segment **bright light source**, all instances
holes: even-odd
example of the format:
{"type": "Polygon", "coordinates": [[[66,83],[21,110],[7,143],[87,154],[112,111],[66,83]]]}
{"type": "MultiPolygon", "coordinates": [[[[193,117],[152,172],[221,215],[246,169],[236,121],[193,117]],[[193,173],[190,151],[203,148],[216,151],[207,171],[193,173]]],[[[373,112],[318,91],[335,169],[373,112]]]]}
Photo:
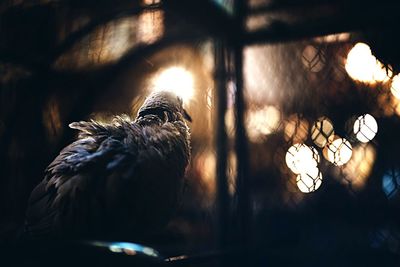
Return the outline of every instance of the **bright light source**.
{"type": "Polygon", "coordinates": [[[320,159],[318,152],[314,147],[310,147],[304,144],[295,144],[288,149],[285,159],[287,165],[291,170],[291,171],[298,175],[296,181],[297,186],[301,192],[305,193],[309,193],[314,191],[318,189],[322,182],[322,175],[318,167],[320,159]]]}
{"type": "Polygon", "coordinates": [[[336,165],[339,166],[346,164],[351,158],[352,154],[352,147],[349,141],[344,138],[337,138],[326,146],[324,150],[324,156],[325,156],[327,160],[336,165]]]}
{"type": "Polygon", "coordinates": [[[327,118],[326,117],[322,117],[315,121],[311,129],[311,137],[314,143],[319,147],[324,147],[327,143],[333,139],[334,134],[334,130],[332,122],[327,118]]]}
{"type": "Polygon", "coordinates": [[[357,118],[357,119],[354,124],[353,131],[355,135],[356,133],[356,138],[361,142],[366,143],[372,140],[375,136],[378,130],[378,125],[375,119],[372,115],[369,114],[365,114],[357,118]]]}
{"type": "Polygon", "coordinates": [[[393,77],[391,87],[391,93],[398,99],[400,99],[400,75],[397,75],[393,77]]]}
{"type": "Polygon", "coordinates": [[[291,169],[293,173],[297,174],[301,174],[308,173],[315,168],[316,168],[320,160],[320,157],[317,150],[304,144],[295,144],[289,148],[286,154],[285,158],[287,166],[291,169]]]}
{"type": "Polygon", "coordinates": [[[316,191],[321,185],[322,183],[322,174],[319,169],[316,167],[310,169],[305,173],[299,174],[296,178],[296,183],[300,191],[304,193],[308,193],[316,191]]]}
{"type": "Polygon", "coordinates": [[[181,97],[184,102],[190,101],[194,94],[194,82],[193,77],[191,73],[185,69],[181,67],[171,67],[164,70],[153,79],[152,89],[155,91],[168,91],[173,92],[180,97],[181,97]]]}
{"type": "Polygon", "coordinates": [[[357,43],[350,51],[348,54],[346,63],[345,68],[348,74],[355,80],[362,82],[373,84],[377,82],[384,82],[388,81],[390,76],[392,75],[391,71],[386,71],[386,69],[383,65],[372,53],[370,48],[367,44],[363,43],[357,43]]]}

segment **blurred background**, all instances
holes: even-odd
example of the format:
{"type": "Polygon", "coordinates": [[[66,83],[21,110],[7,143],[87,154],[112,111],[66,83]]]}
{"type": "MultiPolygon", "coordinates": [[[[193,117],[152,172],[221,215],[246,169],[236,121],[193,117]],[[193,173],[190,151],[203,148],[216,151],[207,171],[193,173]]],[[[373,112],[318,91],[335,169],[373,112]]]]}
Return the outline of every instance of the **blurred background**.
{"type": "Polygon", "coordinates": [[[39,0],[3,0],[0,6],[0,244],[10,244],[21,229],[29,193],[43,178],[45,168],[60,151],[77,136],[67,125],[74,121],[93,119],[107,121],[114,115],[124,113],[133,116],[150,91],[169,89],[182,97],[186,108],[191,115],[192,155],[183,203],[165,230],[145,240],[123,240],[143,243],[160,251],[166,258],[183,255],[168,262],[188,266],[369,266],[398,266],[400,250],[400,142],[400,51],[398,47],[399,3],[395,1],[255,0],[244,1],[222,0],[205,1],[119,0],[115,1],[39,0]]]}

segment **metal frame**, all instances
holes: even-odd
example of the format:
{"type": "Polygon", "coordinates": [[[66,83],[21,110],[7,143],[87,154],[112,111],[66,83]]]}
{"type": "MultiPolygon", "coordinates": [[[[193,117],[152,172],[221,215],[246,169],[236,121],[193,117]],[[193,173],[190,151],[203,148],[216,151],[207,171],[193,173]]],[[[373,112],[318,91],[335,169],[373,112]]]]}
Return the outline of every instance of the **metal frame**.
{"type": "Polygon", "coordinates": [[[248,179],[249,166],[248,159],[248,146],[244,124],[245,102],[243,92],[243,49],[246,45],[274,43],[301,39],[336,33],[361,30],[400,21],[395,13],[400,3],[395,1],[386,0],[378,7],[374,1],[344,1],[310,0],[292,1],[288,0],[278,1],[273,1],[272,4],[254,9],[248,9],[246,0],[234,0],[234,13],[232,17],[211,1],[197,0],[192,1],[178,0],[165,1],[165,7],[170,8],[189,21],[215,38],[215,68],[217,106],[216,138],[217,156],[217,196],[218,218],[218,246],[220,250],[212,253],[205,257],[185,257],[185,261],[198,262],[217,257],[222,267],[230,263],[224,256],[226,253],[235,258],[241,257],[242,262],[249,262],[250,258],[248,254],[250,247],[249,239],[251,226],[251,212],[248,179]],[[224,118],[226,110],[226,85],[229,77],[235,82],[236,90],[235,98],[236,136],[235,149],[237,156],[237,192],[233,207],[228,195],[226,171],[227,157],[226,132],[224,118]],[[257,30],[251,32],[247,30],[245,24],[248,17],[254,15],[269,15],[278,12],[294,16],[300,10],[305,8],[315,10],[317,16],[305,16],[292,23],[284,20],[276,21],[257,30]],[[229,250],[232,246],[228,244],[229,236],[233,234],[229,232],[228,223],[234,221],[237,233],[236,240],[240,241],[235,247],[240,249],[240,256],[229,250]],[[319,14],[319,9],[325,7],[332,8],[333,12],[319,14]],[[231,207],[237,213],[236,217],[232,218],[228,212],[231,207]],[[363,4],[363,12],[358,12],[359,4],[363,4]]]}
{"type": "MultiPolygon", "coordinates": [[[[223,259],[220,263],[225,264],[224,255],[237,253],[237,250],[230,250],[229,240],[231,232],[227,225],[234,221],[237,232],[238,244],[245,257],[250,244],[248,239],[251,227],[251,212],[248,179],[249,166],[248,159],[248,147],[244,123],[245,102],[243,92],[243,49],[245,45],[272,43],[300,39],[341,32],[358,30],[369,27],[396,23],[400,21],[396,13],[400,5],[400,1],[388,0],[382,0],[379,6],[372,1],[332,1],[324,0],[276,1],[271,5],[249,10],[245,0],[234,0],[235,15],[231,16],[210,0],[167,0],[161,5],[142,7],[136,7],[128,12],[117,9],[106,16],[84,27],[67,38],[52,54],[48,61],[48,65],[70,47],[79,39],[99,25],[119,17],[137,14],[145,9],[163,8],[177,13],[189,22],[199,27],[199,32],[193,33],[184,32],[179,35],[168,36],[153,44],[137,48],[129,53],[124,59],[107,69],[101,69],[102,72],[116,72],[133,60],[158,49],[177,42],[194,42],[207,36],[215,37],[215,70],[217,113],[216,128],[217,170],[218,244],[220,250],[192,257],[178,257],[167,259],[168,264],[177,264],[190,262],[195,263],[214,258],[223,259]],[[227,83],[231,78],[234,82],[236,87],[235,102],[236,132],[235,149],[237,156],[237,195],[232,203],[228,193],[228,183],[226,174],[227,158],[227,136],[225,126],[225,115],[227,107],[226,99],[227,83]],[[327,16],[320,16],[316,18],[312,16],[305,17],[295,23],[290,23],[286,21],[276,21],[268,26],[253,32],[247,32],[245,22],[248,16],[257,15],[267,15],[276,12],[284,12],[288,14],[294,14],[298,9],[307,8],[316,10],[323,6],[333,7],[335,11],[327,16]],[[230,217],[231,208],[238,212],[235,218],[230,217]],[[364,5],[363,12],[357,12],[359,3],[364,5]]],[[[1,60],[24,65],[36,70],[50,72],[47,64],[38,66],[35,62],[29,62],[7,52],[0,54],[1,60]]],[[[72,75],[79,75],[74,73],[61,73],[51,72],[46,75],[58,75],[67,79],[72,75]]]]}

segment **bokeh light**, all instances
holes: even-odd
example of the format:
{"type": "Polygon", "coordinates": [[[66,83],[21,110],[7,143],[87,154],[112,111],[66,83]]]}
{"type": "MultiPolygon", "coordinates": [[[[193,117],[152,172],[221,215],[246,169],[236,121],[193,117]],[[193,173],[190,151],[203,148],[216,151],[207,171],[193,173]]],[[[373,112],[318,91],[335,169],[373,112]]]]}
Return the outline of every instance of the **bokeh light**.
{"type": "Polygon", "coordinates": [[[247,112],[247,119],[246,123],[248,135],[250,140],[254,142],[262,141],[265,136],[277,130],[280,124],[281,120],[281,116],[280,112],[276,107],[272,106],[264,106],[263,108],[256,110],[247,112]]]}
{"type": "Polygon", "coordinates": [[[354,124],[353,131],[356,136],[357,139],[361,142],[366,143],[372,140],[375,136],[378,131],[378,125],[375,119],[372,115],[368,114],[365,114],[357,118],[357,119],[354,124]]]}
{"type": "Polygon", "coordinates": [[[398,193],[400,185],[400,170],[396,168],[394,168],[389,170],[383,175],[382,180],[382,188],[386,196],[390,199],[394,198],[398,193]]]}
{"type": "Polygon", "coordinates": [[[314,38],[315,41],[319,43],[330,43],[341,42],[345,42],[349,41],[351,35],[347,32],[343,32],[345,33],[332,34],[318,37],[314,38]]]}
{"type": "Polygon", "coordinates": [[[234,108],[231,108],[227,110],[225,116],[225,120],[226,132],[228,136],[228,137],[233,138],[235,135],[235,113],[233,109],[234,108]]]}
{"type": "Polygon", "coordinates": [[[160,4],[161,0],[144,0],[141,2],[145,5],[151,5],[160,4]]]}
{"type": "Polygon", "coordinates": [[[212,195],[215,191],[215,179],[216,161],[216,157],[215,152],[211,151],[206,151],[204,152],[199,154],[197,158],[196,159],[195,164],[197,169],[200,174],[200,177],[206,188],[207,194],[212,195]]]}
{"type": "Polygon", "coordinates": [[[315,121],[311,129],[311,137],[314,143],[319,147],[323,148],[327,143],[333,139],[334,135],[334,128],[332,123],[329,119],[325,117],[322,117],[315,121]]]}
{"type": "Polygon", "coordinates": [[[351,158],[352,156],[352,147],[350,143],[347,139],[343,138],[337,137],[325,147],[323,155],[327,160],[336,165],[339,166],[346,164],[351,158]]]}
{"type": "Polygon", "coordinates": [[[370,144],[361,144],[353,148],[351,160],[345,165],[343,169],[343,173],[346,178],[346,182],[350,182],[353,189],[358,190],[362,189],[365,185],[372,171],[376,157],[376,151],[374,147],[370,144]]]}
{"type": "Polygon", "coordinates": [[[125,253],[126,255],[133,256],[139,254],[143,254],[147,256],[154,257],[159,257],[160,255],[158,251],[150,247],[140,245],[135,243],[125,242],[112,242],[94,241],[90,241],[85,244],[89,244],[92,246],[102,248],[108,248],[108,250],[114,253],[125,253]]]}
{"type": "Polygon", "coordinates": [[[300,143],[304,142],[307,138],[309,128],[309,124],[307,120],[301,118],[296,114],[289,116],[286,122],[285,120],[284,131],[284,137],[286,141],[290,141],[294,143],[300,143]]]}
{"type": "Polygon", "coordinates": [[[296,182],[297,186],[301,192],[306,193],[314,192],[315,191],[321,186],[322,182],[322,174],[319,169],[316,166],[315,168],[308,169],[306,173],[303,173],[299,174],[296,178],[296,182]]]}
{"type": "Polygon", "coordinates": [[[320,161],[320,157],[317,150],[313,147],[308,146],[304,144],[295,144],[289,148],[286,154],[285,159],[287,165],[292,172],[296,174],[300,174],[313,173],[313,171],[318,165],[320,161]]]}
{"type": "Polygon", "coordinates": [[[391,71],[388,71],[383,65],[372,53],[370,48],[367,44],[363,43],[357,43],[350,51],[348,54],[345,66],[345,68],[350,77],[358,81],[371,84],[374,84],[378,82],[385,82],[389,80],[392,75],[391,71]]]}
{"type": "Polygon", "coordinates": [[[194,82],[192,74],[187,70],[181,67],[170,67],[164,70],[157,74],[153,80],[152,87],[152,91],[168,91],[173,92],[180,97],[181,97],[184,102],[187,102],[191,100],[194,94],[194,82]]]}

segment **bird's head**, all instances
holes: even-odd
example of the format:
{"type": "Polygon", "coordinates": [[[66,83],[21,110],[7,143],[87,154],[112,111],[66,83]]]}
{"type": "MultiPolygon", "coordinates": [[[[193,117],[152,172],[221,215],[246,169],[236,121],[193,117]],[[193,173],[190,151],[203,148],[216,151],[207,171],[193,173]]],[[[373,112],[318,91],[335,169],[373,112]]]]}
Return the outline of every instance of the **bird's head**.
{"type": "Polygon", "coordinates": [[[192,120],[190,116],[187,112],[183,107],[183,103],[182,99],[175,94],[171,92],[166,91],[152,92],[146,99],[143,104],[140,108],[138,112],[137,118],[143,117],[147,115],[154,115],[159,117],[164,120],[164,119],[168,119],[170,121],[178,120],[183,118],[191,122],[192,120]]]}

